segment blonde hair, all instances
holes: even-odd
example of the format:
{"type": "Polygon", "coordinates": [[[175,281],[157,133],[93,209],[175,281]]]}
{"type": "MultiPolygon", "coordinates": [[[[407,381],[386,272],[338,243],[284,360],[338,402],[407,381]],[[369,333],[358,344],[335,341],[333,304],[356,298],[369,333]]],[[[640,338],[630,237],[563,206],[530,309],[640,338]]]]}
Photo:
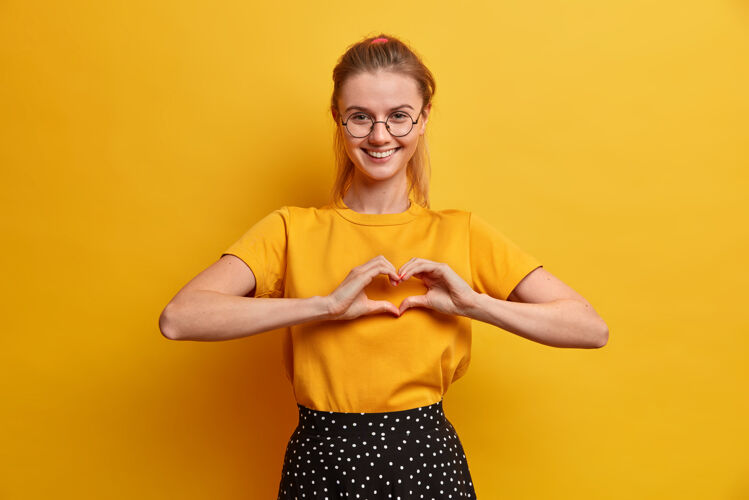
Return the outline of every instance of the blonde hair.
{"type": "MultiPolygon", "coordinates": [[[[382,70],[401,74],[414,78],[421,93],[424,107],[431,104],[435,89],[435,81],[433,75],[413,50],[397,38],[387,34],[381,34],[374,37],[369,37],[348,47],[346,51],[339,59],[333,71],[333,79],[334,85],[331,100],[331,109],[335,111],[336,116],[340,117],[338,102],[343,84],[351,77],[362,73],[382,70]]],[[[409,186],[409,194],[413,194],[414,201],[418,204],[429,208],[429,184],[431,169],[429,152],[425,133],[419,137],[417,147],[407,166],[407,175],[409,186]]],[[[344,194],[351,184],[355,168],[345,149],[344,128],[338,120],[334,137],[334,148],[336,167],[336,178],[330,194],[332,204],[339,206],[344,194]]]]}

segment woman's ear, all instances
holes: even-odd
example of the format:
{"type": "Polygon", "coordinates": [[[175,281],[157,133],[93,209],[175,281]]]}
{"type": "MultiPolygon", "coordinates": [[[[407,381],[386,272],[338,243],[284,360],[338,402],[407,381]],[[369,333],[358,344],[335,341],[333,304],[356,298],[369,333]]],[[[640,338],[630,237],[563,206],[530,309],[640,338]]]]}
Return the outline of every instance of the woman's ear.
{"type": "Polygon", "coordinates": [[[421,136],[425,132],[425,128],[427,123],[429,114],[431,110],[432,103],[430,102],[429,104],[425,106],[422,112],[423,122],[422,120],[421,127],[421,136]]]}
{"type": "Polygon", "coordinates": [[[338,122],[338,113],[335,107],[331,107],[331,111],[334,121],[338,122]]]}

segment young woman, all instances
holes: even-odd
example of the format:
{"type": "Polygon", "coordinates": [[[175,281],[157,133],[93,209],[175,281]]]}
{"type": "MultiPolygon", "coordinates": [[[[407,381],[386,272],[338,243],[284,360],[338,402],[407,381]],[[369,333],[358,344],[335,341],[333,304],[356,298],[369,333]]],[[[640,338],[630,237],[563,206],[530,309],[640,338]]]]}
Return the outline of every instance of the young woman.
{"type": "Polygon", "coordinates": [[[429,159],[425,134],[435,88],[434,77],[414,52],[397,38],[385,34],[351,45],[334,68],[331,113],[337,124],[335,143],[338,173],[329,204],[319,207],[282,206],[256,222],[211,265],[182,288],[161,314],[160,329],[167,338],[177,340],[228,340],[284,327],[284,364],[298,404],[299,422],[287,445],[278,493],[278,499],[401,498],[476,498],[476,494],[461,441],[443,411],[442,400],[449,386],[466,372],[470,359],[472,319],[489,323],[533,341],[557,347],[599,348],[607,343],[608,327],[584,298],[543,268],[540,263],[477,215],[463,210],[430,210],[428,195],[429,159]]]}

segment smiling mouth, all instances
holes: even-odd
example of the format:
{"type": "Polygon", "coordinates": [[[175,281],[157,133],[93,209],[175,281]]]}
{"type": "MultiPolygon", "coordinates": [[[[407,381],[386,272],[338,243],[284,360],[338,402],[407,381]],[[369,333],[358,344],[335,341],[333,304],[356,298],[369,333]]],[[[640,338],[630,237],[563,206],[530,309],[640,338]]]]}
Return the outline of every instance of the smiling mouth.
{"type": "Polygon", "coordinates": [[[374,158],[385,158],[390,156],[396,152],[401,148],[397,147],[389,150],[382,151],[378,151],[368,150],[364,148],[360,148],[364,151],[370,156],[374,158]]]}

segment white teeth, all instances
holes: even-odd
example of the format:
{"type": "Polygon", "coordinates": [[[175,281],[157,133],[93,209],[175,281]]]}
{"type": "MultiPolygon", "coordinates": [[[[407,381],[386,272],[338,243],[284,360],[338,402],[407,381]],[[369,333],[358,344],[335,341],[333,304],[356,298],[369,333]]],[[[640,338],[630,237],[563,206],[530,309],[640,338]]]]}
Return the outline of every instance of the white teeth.
{"type": "Polygon", "coordinates": [[[391,155],[395,152],[397,148],[391,150],[382,152],[378,152],[366,150],[367,153],[371,156],[378,158],[382,158],[387,157],[391,155]]]}

